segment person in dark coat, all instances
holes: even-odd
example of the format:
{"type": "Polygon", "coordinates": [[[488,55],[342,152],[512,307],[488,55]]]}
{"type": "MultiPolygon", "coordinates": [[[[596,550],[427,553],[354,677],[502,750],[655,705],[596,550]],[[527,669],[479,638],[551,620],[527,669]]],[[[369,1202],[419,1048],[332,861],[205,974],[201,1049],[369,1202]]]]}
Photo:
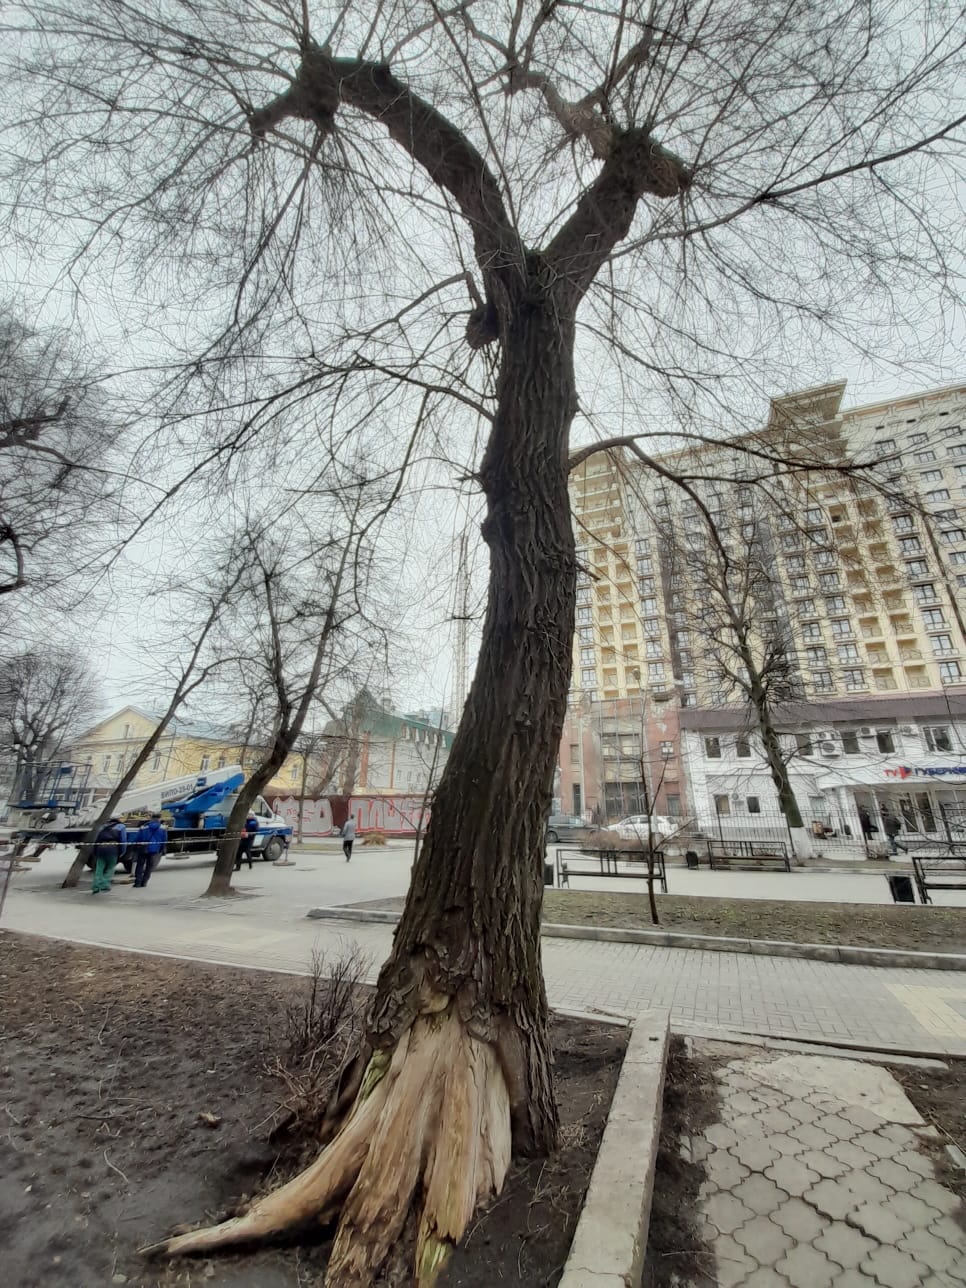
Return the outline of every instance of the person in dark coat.
{"type": "Polygon", "coordinates": [[[153,814],[147,823],[138,830],[135,841],[137,847],[134,874],[134,886],[139,889],[146,886],[157,863],[165,851],[167,833],[161,822],[161,814],[153,814]]]}
{"type": "Polygon", "coordinates": [[[858,815],[863,836],[867,842],[871,841],[873,834],[877,829],[871,818],[868,809],[864,806],[858,806],[858,815]]]}
{"type": "Polygon", "coordinates": [[[119,818],[113,817],[99,830],[93,849],[95,863],[92,893],[106,892],[111,889],[113,875],[118,862],[127,851],[127,833],[124,825],[119,818]]]}
{"type": "Polygon", "coordinates": [[[259,823],[257,817],[252,813],[248,814],[239,843],[234,870],[239,871],[243,861],[247,860],[250,871],[253,867],[252,858],[252,849],[255,835],[259,832],[259,823]]]}
{"type": "Polygon", "coordinates": [[[884,810],[882,814],[884,831],[889,843],[891,855],[897,855],[899,847],[907,853],[908,847],[899,843],[897,839],[902,826],[898,816],[884,810]]]}

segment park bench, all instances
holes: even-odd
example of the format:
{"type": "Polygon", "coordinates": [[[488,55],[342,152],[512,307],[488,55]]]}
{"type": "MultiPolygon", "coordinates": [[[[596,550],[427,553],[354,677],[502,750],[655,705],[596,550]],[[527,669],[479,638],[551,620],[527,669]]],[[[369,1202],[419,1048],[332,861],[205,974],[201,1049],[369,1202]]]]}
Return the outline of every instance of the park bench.
{"type": "Polygon", "coordinates": [[[932,903],[929,890],[966,890],[966,853],[927,854],[915,851],[911,856],[916,884],[921,902],[926,905],[932,903]]]}
{"type": "Polygon", "coordinates": [[[787,873],[791,871],[787,844],[780,841],[754,841],[729,839],[707,841],[709,867],[729,867],[735,863],[759,865],[769,863],[779,863],[787,873]]]}
{"type": "MultiPolygon", "coordinates": [[[[569,887],[570,877],[612,878],[641,880],[647,878],[647,853],[640,849],[607,849],[558,847],[556,851],[556,870],[558,888],[569,887]],[[635,870],[622,870],[620,864],[631,865],[635,870]]],[[[662,851],[653,851],[654,878],[659,882],[662,892],[667,893],[667,884],[664,855],[662,851]]]]}

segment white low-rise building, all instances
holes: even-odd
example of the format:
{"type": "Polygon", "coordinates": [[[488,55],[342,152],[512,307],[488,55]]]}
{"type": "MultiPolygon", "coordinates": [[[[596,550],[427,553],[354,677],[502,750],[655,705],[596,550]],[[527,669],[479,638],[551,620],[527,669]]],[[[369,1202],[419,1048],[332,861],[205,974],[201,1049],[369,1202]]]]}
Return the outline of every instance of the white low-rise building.
{"type": "MultiPolygon", "coordinates": [[[[845,854],[865,852],[867,843],[886,843],[885,819],[890,814],[900,821],[899,844],[916,847],[953,842],[966,843],[966,695],[932,695],[802,704],[775,712],[775,724],[780,731],[792,785],[814,848],[845,854]]],[[[749,725],[747,710],[732,708],[681,711],[682,758],[694,811],[702,831],[711,836],[781,839],[786,829],[757,731],[749,725]]]]}

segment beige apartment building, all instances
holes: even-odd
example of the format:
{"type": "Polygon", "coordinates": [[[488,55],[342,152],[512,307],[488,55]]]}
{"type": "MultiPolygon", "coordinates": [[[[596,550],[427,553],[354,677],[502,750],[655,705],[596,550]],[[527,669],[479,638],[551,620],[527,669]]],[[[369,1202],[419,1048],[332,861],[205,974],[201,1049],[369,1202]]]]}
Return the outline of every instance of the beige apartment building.
{"type": "Polygon", "coordinates": [[[687,491],[632,458],[611,454],[588,457],[574,473],[572,489],[580,568],[571,705],[561,751],[560,806],[609,818],[648,797],[656,811],[691,815],[707,829],[757,823],[778,808],[735,669],[746,675],[749,658],[766,673],[799,802],[817,830],[845,841],[861,841],[863,808],[880,836],[883,810],[901,817],[904,832],[948,836],[966,822],[966,384],[892,401],[844,409],[842,382],[775,398],[764,426],[729,442],[694,443],[659,458],[664,470],[688,476],[687,491]],[[821,473],[790,470],[776,462],[789,456],[826,467],[821,473]],[[635,713],[638,744],[631,738],[629,710],[635,713]],[[744,654],[734,646],[737,631],[748,646],[744,654]]]}

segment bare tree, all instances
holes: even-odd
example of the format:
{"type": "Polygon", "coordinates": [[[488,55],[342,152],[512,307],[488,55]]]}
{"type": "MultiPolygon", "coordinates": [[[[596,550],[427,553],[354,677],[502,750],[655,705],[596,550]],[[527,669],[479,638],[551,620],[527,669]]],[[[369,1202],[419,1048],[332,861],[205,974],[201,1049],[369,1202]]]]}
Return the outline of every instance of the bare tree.
{"type": "Polygon", "coordinates": [[[99,687],[86,657],[79,651],[68,647],[53,646],[43,649],[32,649],[0,657],[0,744],[14,751],[17,775],[30,772],[30,767],[55,757],[69,739],[93,719],[100,705],[99,687]]]}
{"type": "Polygon", "coordinates": [[[34,595],[40,588],[65,581],[71,573],[91,562],[94,553],[89,542],[96,520],[105,518],[105,503],[113,490],[108,458],[119,429],[110,423],[105,398],[90,367],[62,331],[32,329],[6,309],[0,312],[0,596],[29,586],[34,595]]]}
{"type": "MultiPolygon", "coordinates": [[[[892,293],[954,288],[946,259],[958,233],[956,213],[921,201],[927,167],[954,165],[962,27],[939,0],[912,19],[853,0],[604,3],[491,3],[324,6],[317,15],[284,0],[209,1],[158,12],[117,0],[40,1],[13,19],[28,76],[15,78],[23,140],[15,159],[21,231],[39,232],[41,210],[84,221],[75,258],[88,272],[121,226],[142,257],[176,250],[192,267],[181,288],[224,308],[224,281],[238,283],[223,324],[181,369],[182,385],[205,390],[211,427],[232,425],[210,448],[219,455],[278,425],[279,407],[317,396],[331,433],[359,438],[378,407],[385,446],[372,457],[378,474],[391,452],[401,481],[422,451],[458,462],[484,494],[491,580],[478,664],[390,956],[381,972],[364,1051],[342,1081],[342,1130],[310,1169],[233,1220],[169,1240],[167,1252],[200,1251],[270,1235],[342,1203],[329,1283],[370,1284],[420,1196],[415,1282],[429,1285],[480,1199],[501,1188],[511,1154],[549,1151],[558,1135],[539,938],[544,828],[568,690],[576,557],[566,488],[571,429],[578,410],[575,346],[623,408],[657,385],[672,407],[692,413],[740,370],[753,373],[806,338],[856,339],[841,299],[856,280],[883,305],[883,335],[893,323],[892,293]],[[478,460],[467,448],[481,425],[487,439],[478,460]],[[289,370],[278,363],[291,339],[289,370]]],[[[610,441],[648,437],[617,415],[610,441]]],[[[582,413],[605,436],[593,406],[582,413]]]]}
{"type": "Polygon", "coordinates": [[[219,585],[203,599],[205,610],[196,628],[187,630],[183,616],[179,618],[178,632],[190,633],[184,653],[175,663],[173,669],[174,684],[167,705],[159,717],[155,727],[130,762],[104,802],[96,820],[92,823],[62,884],[62,888],[75,888],[101,828],[113,815],[116,807],[152,754],[181,708],[222,667],[234,660],[222,652],[210,648],[211,636],[227,608],[235,609],[234,594],[240,578],[239,572],[229,566],[224,572],[219,585]]]}
{"type": "Polygon", "coordinates": [[[247,689],[266,695],[256,711],[263,730],[271,731],[267,739],[257,738],[254,761],[230,811],[207,892],[211,896],[230,894],[232,873],[245,820],[253,802],[296,748],[308,717],[318,705],[323,688],[341,680],[365,637],[360,603],[352,588],[363,561],[358,501],[347,514],[338,516],[332,533],[322,539],[316,532],[306,547],[294,541],[277,541],[261,530],[248,527],[239,541],[236,556],[244,610],[236,623],[246,638],[237,642],[240,658],[234,670],[248,678],[247,689]]]}

